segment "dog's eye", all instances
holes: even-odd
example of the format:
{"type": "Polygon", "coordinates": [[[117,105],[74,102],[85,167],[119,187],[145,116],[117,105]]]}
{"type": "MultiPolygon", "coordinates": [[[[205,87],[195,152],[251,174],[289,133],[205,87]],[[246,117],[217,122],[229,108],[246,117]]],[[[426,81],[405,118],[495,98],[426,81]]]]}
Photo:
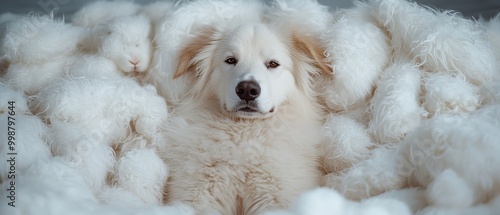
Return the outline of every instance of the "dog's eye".
{"type": "Polygon", "coordinates": [[[273,68],[271,69],[276,68],[281,65],[277,62],[278,61],[272,60],[268,62],[266,66],[268,69],[273,68]]]}
{"type": "Polygon", "coordinates": [[[228,57],[224,62],[228,64],[233,65],[237,64],[237,61],[235,57],[228,57]]]}

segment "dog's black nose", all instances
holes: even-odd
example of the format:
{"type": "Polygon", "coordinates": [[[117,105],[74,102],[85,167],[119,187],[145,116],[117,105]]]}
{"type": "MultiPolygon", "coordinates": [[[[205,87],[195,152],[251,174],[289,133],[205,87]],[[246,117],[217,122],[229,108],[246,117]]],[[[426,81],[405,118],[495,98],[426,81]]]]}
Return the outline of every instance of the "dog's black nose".
{"type": "Polygon", "coordinates": [[[259,85],[256,81],[252,80],[248,81],[243,81],[239,83],[238,84],[235,89],[236,93],[241,100],[244,100],[248,102],[251,101],[255,100],[260,94],[261,89],[259,85]]]}

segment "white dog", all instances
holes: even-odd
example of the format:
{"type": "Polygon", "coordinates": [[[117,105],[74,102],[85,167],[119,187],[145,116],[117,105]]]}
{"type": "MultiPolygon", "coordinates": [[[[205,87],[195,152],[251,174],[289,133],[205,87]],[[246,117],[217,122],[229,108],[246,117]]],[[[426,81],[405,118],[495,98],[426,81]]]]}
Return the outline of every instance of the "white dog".
{"type": "Polygon", "coordinates": [[[162,150],[162,155],[172,170],[167,188],[167,195],[170,201],[183,200],[196,208],[199,213],[244,214],[257,214],[265,210],[284,208],[298,195],[302,192],[318,186],[321,173],[316,160],[319,155],[317,148],[323,137],[321,110],[311,86],[311,76],[320,72],[332,72],[322,61],[323,51],[311,39],[300,33],[269,24],[255,23],[242,23],[211,27],[204,31],[187,45],[181,53],[175,78],[193,72],[196,78],[186,99],[173,110],[166,133],[169,139],[162,150]]]}

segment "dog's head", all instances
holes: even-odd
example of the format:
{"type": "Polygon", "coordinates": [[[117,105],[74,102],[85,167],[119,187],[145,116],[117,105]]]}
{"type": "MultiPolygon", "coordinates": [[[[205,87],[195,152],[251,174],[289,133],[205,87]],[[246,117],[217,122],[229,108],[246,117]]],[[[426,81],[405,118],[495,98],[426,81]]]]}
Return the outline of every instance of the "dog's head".
{"type": "Polygon", "coordinates": [[[212,28],[204,32],[189,43],[181,53],[176,73],[174,78],[189,72],[196,72],[196,79],[191,93],[195,96],[218,99],[223,110],[232,116],[239,118],[265,118],[271,116],[277,112],[280,105],[297,94],[309,94],[308,90],[311,72],[321,71],[330,72],[330,68],[323,62],[323,52],[317,45],[312,42],[293,34],[284,34],[275,30],[264,24],[244,24],[233,27],[212,28]]]}

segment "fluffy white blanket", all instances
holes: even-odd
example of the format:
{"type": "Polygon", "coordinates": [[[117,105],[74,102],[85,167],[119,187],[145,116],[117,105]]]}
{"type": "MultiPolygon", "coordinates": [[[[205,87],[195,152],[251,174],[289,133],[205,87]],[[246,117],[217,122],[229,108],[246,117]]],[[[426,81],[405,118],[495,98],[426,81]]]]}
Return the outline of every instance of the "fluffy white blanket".
{"type": "Polygon", "coordinates": [[[1,185],[0,212],[6,214],[195,214],[194,210],[185,204],[176,202],[166,205],[162,203],[164,183],[168,177],[168,168],[155,152],[155,144],[162,141],[161,126],[168,117],[166,102],[174,106],[185,90],[182,79],[172,82],[171,73],[179,48],[202,26],[230,19],[257,20],[263,17],[297,25],[317,38],[325,48],[326,59],[335,72],[318,90],[331,111],[325,123],[325,132],[331,141],[323,148],[327,173],[322,180],[324,187],[303,194],[285,211],[268,211],[265,215],[304,214],[313,215],[336,214],[497,214],[500,209],[500,138],[500,18],[480,22],[466,19],[451,11],[438,11],[402,0],[371,0],[358,4],[353,8],[331,12],[314,1],[276,1],[266,7],[254,1],[232,0],[198,0],[175,3],[161,2],[143,6],[130,2],[97,2],[76,13],[71,23],[53,19],[49,16],[0,16],[1,45],[0,54],[0,179],[1,185]]]}

